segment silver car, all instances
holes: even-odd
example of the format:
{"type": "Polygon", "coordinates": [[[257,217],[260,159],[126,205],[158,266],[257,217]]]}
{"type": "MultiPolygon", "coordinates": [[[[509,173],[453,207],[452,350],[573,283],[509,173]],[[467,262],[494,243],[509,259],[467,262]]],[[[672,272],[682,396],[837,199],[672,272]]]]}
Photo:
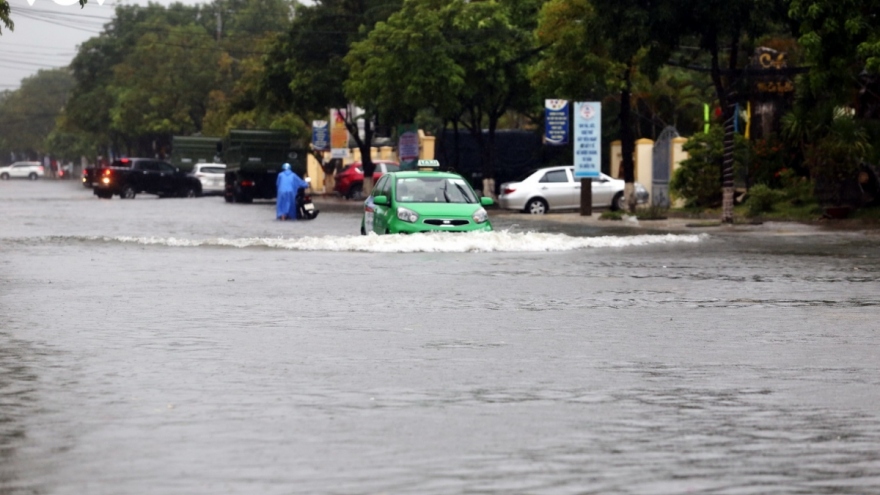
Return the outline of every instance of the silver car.
{"type": "MultiPolygon", "coordinates": [[[[580,209],[581,180],[574,178],[574,166],[556,166],[543,168],[530,172],[518,181],[503,183],[500,189],[499,206],[504,209],[524,211],[533,214],[545,214],[551,210],[580,209]]],[[[609,207],[613,210],[624,209],[624,181],[600,173],[600,178],[592,180],[592,207],[597,208],[609,207]]],[[[635,183],[636,203],[643,204],[648,202],[649,193],[641,184],[635,183]]]]}
{"type": "Polygon", "coordinates": [[[218,163],[196,163],[191,173],[194,177],[198,178],[202,185],[202,194],[223,194],[225,187],[225,173],[226,165],[218,163]]]}

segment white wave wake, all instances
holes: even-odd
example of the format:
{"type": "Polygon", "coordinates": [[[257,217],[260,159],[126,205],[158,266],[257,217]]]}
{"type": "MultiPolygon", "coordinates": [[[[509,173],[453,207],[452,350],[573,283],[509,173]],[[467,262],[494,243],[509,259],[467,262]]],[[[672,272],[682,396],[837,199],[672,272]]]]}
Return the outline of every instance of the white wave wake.
{"type": "Polygon", "coordinates": [[[655,235],[585,237],[573,237],[562,234],[536,233],[513,233],[504,231],[453,234],[442,233],[378,236],[374,234],[366,236],[330,236],[283,238],[236,238],[190,239],[171,237],[91,237],[91,241],[130,243],[145,245],[160,245],[172,247],[200,247],[209,246],[247,248],[258,247],[303,251],[369,252],[376,253],[454,253],[477,252],[542,252],[565,251],[594,248],[617,248],[663,244],[686,243],[697,243],[707,238],[707,234],[693,235],[677,235],[673,234],[655,235]]]}

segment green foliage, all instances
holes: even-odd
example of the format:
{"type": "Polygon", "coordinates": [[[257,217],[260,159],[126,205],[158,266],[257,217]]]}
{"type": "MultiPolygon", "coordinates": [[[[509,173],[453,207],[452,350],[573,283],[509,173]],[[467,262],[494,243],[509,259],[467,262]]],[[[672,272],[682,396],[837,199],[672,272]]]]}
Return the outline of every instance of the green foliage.
{"type": "Polygon", "coordinates": [[[599,217],[600,220],[621,221],[626,213],[622,211],[616,211],[606,210],[601,213],[599,217]]]}
{"type": "Polygon", "coordinates": [[[748,194],[748,198],[745,203],[748,216],[753,217],[759,216],[762,213],[767,212],[772,210],[774,204],[783,198],[783,193],[768,186],[763,184],[759,184],[749,189],[748,194]]]}
{"type": "Polygon", "coordinates": [[[790,16],[800,27],[800,43],[804,48],[806,61],[811,67],[808,80],[814,93],[823,95],[838,103],[847,103],[863,70],[868,75],[880,75],[880,18],[876,14],[876,4],[859,0],[792,0],[790,6],[790,16]]]}
{"type": "Polygon", "coordinates": [[[807,177],[801,176],[791,169],[783,168],[778,174],[782,189],[784,199],[793,205],[802,205],[815,201],[814,188],[814,182],[807,177]]]}
{"type": "Polygon", "coordinates": [[[0,135],[5,139],[5,148],[0,150],[2,158],[6,159],[11,151],[33,155],[46,152],[45,140],[55,126],[55,122],[74,84],[68,69],[53,69],[51,70],[41,70],[35,75],[23,80],[19,90],[3,92],[0,98],[0,135]]]}
{"type": "Polygon", "coordinates": [[[166,7],[160,4],[118,6],[114,17],[101,34],[83,43],[71,65],[76,84],[59,123],[59,131],[90,139],[98,147],[114,146],[118,151],[133,153],[153,153],[153,141],[170,143],[171,134],[210,133],[227,128],[227,123],[236,113],[255,110],[259,87],[251,76],[253,66],[261,68],[262,43],[287,28],[290,16],[291,0],[215,0],[212,4],[189,6],[178,3],[166,7]],[[218,15],[223,27],[218,40],[217,23],[218,15]]]}
{"type": "MultiPolygon", "coordinates": [[[[10,17],[10,9],[7,0],[0,0],[0,21],[7,29],[12,30],[14,29],[14,23],[10,17]]],[[[0,29],[0,34],[2,34],[2,29],[0,29]]]]}
{"type": "MultiPolygon", "coordinates": [[[[723,129],[718,126],[712,126],[709,133],[703,133],[697,134],[690,138],[684,146],[684,150],[688,152],[689,158],[683,161],[670,180],[670,192],[674,197],[683,199],[688,207],[710,207],[719,205],[721,201],[721,170],[723,155],[723,129]]],[[[735,138],[734,153],[734,167],[735,173],[742,170],[749,159],[749,149],[748,144],[742,136],[737,134],[735,138]]]]}
{"type": "Polygon", "coordinates": [[[157,32],[163,29],[156,25],[156,32],[149,32],[141,37],[132,51],[123,62],[114,67],[114,79],[109,90],[116,102],[110,112],[112,130],[128,135],[171,134],[186,135],[201,131],[203,118],[206,112],[208,92],[218,84],[217,68],[220,55],[211,38],[202,27],[191,24],[169,28],[161,37],[157,32]]]}
{"type": "Polygon", "coordinates": [[[764,138],[751,141],[751,153],[748,165],[748,176],[750,184],[762,184],[777,188],[780,184],[779,173],[787,167],[792,151],[774,135],[764,138]]]}
{"type": "Polygon", "coordinates": [[[654,204],[650,204],[650,205],[642,207],[636,209],[635,215],[638,220],[663,220],[668,218],[668,208],[654,204]]]}
{"type": "Polygon", "coordinates": [[[840,181],[853,177],[858,169],[859,164],[866,159],[872,148],[865,130],[855,119],[846,115],[841,115],[833,121],[826,134],[815,141],[807,150],[805,162],[810,171],[812,177],[817,180],[840,181]]]}
{"type": "Polygon", "coordinates": [[[445,122],[455,121],[465,127],[475,136],[482,151],[484,176],[492,178],[494,171],[491,142],[500,119],[508,111],[530,109],[533,103],[525,70],[535,50],[532,34],[539,2],[510,0],[487,2],[420,0],[407,0],[399,11],[383,22],[379,22],[364,40],[354,43],[345,60],[350,74],[344,85],[345,95],[362,107],[374,109],[387,123],[411,123],[421,110],[429,108],[445,122]],[[488,136],[484,141],[482,131],[488,127],[488,136]]]}

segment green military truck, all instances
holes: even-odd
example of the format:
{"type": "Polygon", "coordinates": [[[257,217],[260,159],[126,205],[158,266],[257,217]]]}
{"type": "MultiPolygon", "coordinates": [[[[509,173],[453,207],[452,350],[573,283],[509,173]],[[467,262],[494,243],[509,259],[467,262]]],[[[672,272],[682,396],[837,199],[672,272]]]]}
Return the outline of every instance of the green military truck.
{"type": "Polygon", "coordinates": [[[183,136],[173,136],[172,141],[172,148],[170,160],[173,165],[183,172],[191,172],[195,164],[200,163],[222,163],[220,153],[222,145],[222,139],[215,137],[183,136]]]}
{"type": "Polygon", "coordinates": [[[222,145],[222,153],[226,168],[224,197],[227,202],[249,203],[256,199],[274,199],[276,195],[276,178],[284,162],[290,163],[293,169],[302,176],[303,171],[296,159],[298,154],[291,148],[291,132],[282,130],[237,130],[230,130],[222,145]]]}

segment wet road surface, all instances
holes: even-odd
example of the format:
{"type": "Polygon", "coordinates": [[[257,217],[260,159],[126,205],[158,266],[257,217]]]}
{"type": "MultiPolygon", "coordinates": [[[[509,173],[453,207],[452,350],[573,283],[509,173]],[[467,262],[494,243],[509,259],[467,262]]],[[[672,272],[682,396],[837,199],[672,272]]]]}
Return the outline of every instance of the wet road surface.
{"type": "Polygon", "coordinates": [[[880,493],[880,235],[860,232],[837,233],[806,227],[777,232],[671,234],[542,222],[494,213],[495,234],[368,238],[357,235],[360,217],[349,208],[328,208],[313,222],[276,222],[273,204],[227,205],[222,198],[99,200],[73,182],[0,182],[0,494],[269,494],[490,493],[495,494],[880,493]]]}

